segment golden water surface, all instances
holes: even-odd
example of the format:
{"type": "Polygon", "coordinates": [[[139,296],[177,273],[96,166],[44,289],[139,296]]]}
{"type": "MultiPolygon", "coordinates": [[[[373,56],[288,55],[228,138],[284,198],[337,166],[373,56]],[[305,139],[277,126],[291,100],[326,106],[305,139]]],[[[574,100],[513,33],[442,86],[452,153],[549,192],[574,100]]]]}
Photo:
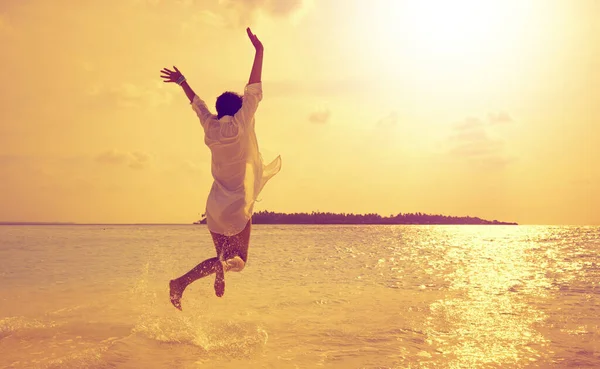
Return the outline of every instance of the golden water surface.
{"type": "Polygon", "coordinates": [[[185,292],[182,313],[169,304],[167,282],[215,253],[205,226],[38,226],[0,227],[0,368],[561,368],[600,367],[600,256],[600,227],[492,226],[296,226],[258,225],[253,228],[248,266],[241,273],[227,275],[225,297],[215,298],[210,278],[198,281],[185,292]]]}

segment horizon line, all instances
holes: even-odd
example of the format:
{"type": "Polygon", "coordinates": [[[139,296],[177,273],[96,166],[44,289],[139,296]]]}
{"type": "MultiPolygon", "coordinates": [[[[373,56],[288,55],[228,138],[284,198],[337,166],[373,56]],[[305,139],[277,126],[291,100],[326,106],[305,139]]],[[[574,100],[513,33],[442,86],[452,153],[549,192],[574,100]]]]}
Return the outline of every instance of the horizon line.
{"type": "MultiPolygon", "coordinates": [[[[28,221],[24,222],[14,221],[0,221],[0,226],[25,226],[29,225],[50,226],[163,226],[199,226],[197,225],[206,226],[206,224],[190,223],[91,223],[69,222],[36,222],[28,221]]],[[[305,225],[303,226],[317,225],[321,226],[360,225],[366,226],[373,225],[394,226],[417,225],[454,225],[467,226],[471,225],[476,226],[494,225],[527,226],[569,226],[592,227],[600,227],[600,224],[557,224],[529,223],[507,224],[427,224],[423,223],[417,224],[378,224],[374,223],[370,224],[364,224],[358,223],[354,224],[350,223],[332,223],[328,224],[318,223],[253,223],[253,225],[305,225]]]]}

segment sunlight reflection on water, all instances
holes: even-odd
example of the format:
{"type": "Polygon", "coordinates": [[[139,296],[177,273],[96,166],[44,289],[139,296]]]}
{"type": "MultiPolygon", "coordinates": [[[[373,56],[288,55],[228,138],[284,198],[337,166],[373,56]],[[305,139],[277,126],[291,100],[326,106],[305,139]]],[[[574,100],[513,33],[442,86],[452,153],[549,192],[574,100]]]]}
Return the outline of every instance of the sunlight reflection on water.
{"type": "Polygon", "coordinates": [[[256,226],[253,231],[248,266],[242,273],[228,275],[225,298],[215,298],[210,279],[198,281],[185,292],[182,313],[170,306],[166,289],[168,279],[186,271],[204,258],[213,256],[214,248],[204,227],[178,226],[120,227],[50,227],[0,228],[0,260],[4,261],[0,295],[0,367],[29,368],[70,368],[89,367],[282,368],[533,368],[600,367],[600,227],[494,226],[256,226]]]}
{"type": "MultiPolygon", "coordinates": [[[[540,309],[563,285],[569,285],[581,275],[582,260],[565,257],[563,247],[552,247],[557,245],[569,248],[570,253],[580,253],[580,248],[585,249],[586,241],[598,242],[597,233],[591,230],[592,235],[583,232],[581,240],[573,240],[572,235],[557,227],[553,229],[536,227],[484,227],[480,228],[434,227],[428,237],[419,237],[429,250],[436,249],[443,255],[428,255],[415,246],[407,252],[426,258],[429,268],[424,268],[426,273],[443,277],[447,296],[430,304],[430,310],[425,331],[436,353],[443,354],[446,368],[472,368],[514,365],[521,367],[530,363],[533,367],[539,360],[555,355],[550,343],[553,337],[546,337],[542,332],[549,310],[561,310],[560,304],[540,309]]],[[[422,367],[440,367],[440,362],[421,362],[422,367]]],[[[440,282],[420,286],[424,288],[441,286],[440,282]]],[[[588,327],[584,327],[580,333],[588,333],[588,327]]],[[[407,250],[399,250],[400,255],[407,250]]]]}
{"type": "Polygon", "coordinates": [[[432,313],[430,321],[438,319],[445,322],[446,332],[439,331],[440,323],[433,324],[428,332],[443,353],[449,358],[448,368],[476,367],[482,364],[511,364],[524,360],[537,361],[540,355],[537,349],[548,341],[535,328],[535,323],[543,321],[545,314],[529,305],[527,295],[543,296],[548,293],[549,281],[545,278],[535,277],[536,261],[528,257],[529,246],[522,242],[513,242],[499,243],[495,234],[496,229],[488,229],[475,236],[455,237],[446,254],[444,260],[455,267],[454,271],[447,274],[446,278],[450,283],[449,289],[460,296],[439,301],[431,305],[432,313]]]}

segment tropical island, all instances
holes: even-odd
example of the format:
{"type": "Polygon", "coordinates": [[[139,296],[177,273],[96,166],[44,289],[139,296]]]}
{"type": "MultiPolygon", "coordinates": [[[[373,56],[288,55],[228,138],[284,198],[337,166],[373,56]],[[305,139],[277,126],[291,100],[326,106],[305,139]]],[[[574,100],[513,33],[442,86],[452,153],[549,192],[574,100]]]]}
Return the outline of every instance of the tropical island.
{"type": "MultiPolygon", "coordinates": [[[[384,225],[404,224],[409,225],[519,225],[514,222],[506,222],[495,220],[485,220],[477,217],[465,216],[459,217],[434,214],[414,213],[400,213],[396,215],[391,215],[387,217],[374,213],[363,214],[343,213],[318,212],[304,213],[282,213],[267,211],[260,211],[253,214],[252,221],[253,224],[346,224],[355,225],[359,224],[384,225]]],[[[204,213],[202,219],[193,224],[205,224],[206,221],[204,213]]]]}

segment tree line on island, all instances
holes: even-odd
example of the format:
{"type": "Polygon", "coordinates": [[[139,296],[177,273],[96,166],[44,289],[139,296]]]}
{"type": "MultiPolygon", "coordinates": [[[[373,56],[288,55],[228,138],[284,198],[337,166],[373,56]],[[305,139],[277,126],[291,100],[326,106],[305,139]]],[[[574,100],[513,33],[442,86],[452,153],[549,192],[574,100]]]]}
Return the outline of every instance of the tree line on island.
{"type": "MultiPolygon", "coordinates": [[[[420,224],[431,225],[517,225],[517,223],[511,222],[504,222],[496,220],[485,220],[477,217],[465,216],[461,217],[455,216],[448,216],[436,214],[412,213],[401,213],[385,217],[375,213],[362,214],[322,212],[314,211],[310,213],[281,213],[269,211],[260,211],[253,214],[252,219],[252,224],[409,224],[420,225],[420,224]]],[[[206,220],[203,213],[203,218],[194,224],[205,224],[206,220]]]]}

